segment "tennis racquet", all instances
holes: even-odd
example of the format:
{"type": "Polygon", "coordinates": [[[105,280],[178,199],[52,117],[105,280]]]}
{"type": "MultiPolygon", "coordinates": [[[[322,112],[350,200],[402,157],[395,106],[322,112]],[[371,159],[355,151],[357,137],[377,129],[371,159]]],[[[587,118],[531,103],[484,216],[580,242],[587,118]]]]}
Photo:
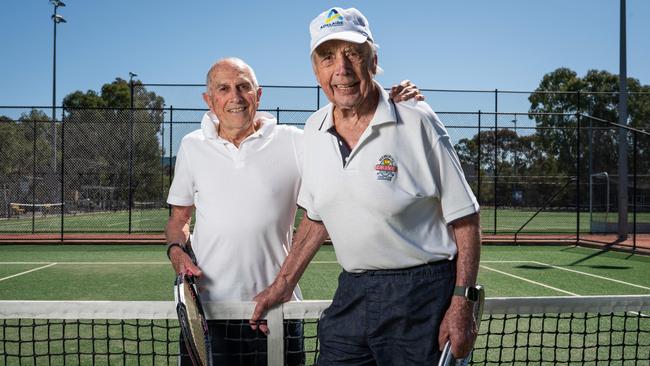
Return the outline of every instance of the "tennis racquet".
{"type": "MultiPolygon", "coordinates": [[[[182,335],[185,342],[187,351],[194,366],[212,366],[212,359],[211,344],[207,322],[196,285],[195,277],[181,272],[176,279],[174,289],[176,308],[182,335]]],[[[184,245],[180,247],[189,255],[195,265],[196,259],[190,246],[184,245]]]]}
{"type": "MultiPolygon", "coordinates": [[[[438,366],[464,366],[468,365],[471,359],[472,354],[471,350],[467,356],[461,359],[455,359],[451,352],[451,344],[449,339],[445,344],[439,361],[438,366]]],[[[485,295],[484,289],[481,285],[477,285],[478,295],[478,300],[474,304],[474,314],[475,320],[477,324],[477,329],[480,329],[481,320],[482,318],[484,305],[485,295]]]]}

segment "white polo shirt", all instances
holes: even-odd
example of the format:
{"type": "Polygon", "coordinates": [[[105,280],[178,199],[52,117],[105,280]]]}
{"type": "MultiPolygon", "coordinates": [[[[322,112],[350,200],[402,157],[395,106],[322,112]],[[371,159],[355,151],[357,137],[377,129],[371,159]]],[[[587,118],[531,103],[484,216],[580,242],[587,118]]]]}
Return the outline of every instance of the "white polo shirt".
{"type": "MultiPolygon", "coordinates": [[[[183,138],[177,156],[174,179],[170,188],[167,202],[172,205],[187,206],[196,205],[196,219],[192,239],[192,244],[198,263],[204,274],[200,285],[206,288],[203,297],[206,301],[250,301],[258,293],[272,283],[286,256],[291,242],[298,192],[301,180],[302,146],[302,131],[294,127],[277,125],[277,121],[268,113],[258,113],[255,118],[262,122],[260,129],[240,143],[239,148],[217,135],[218,119],[211,111],[203,116],[200,129],[190,133],[183,138]]],[[[294,300],[302,298],[298,287],[294,292],[294,300]]]]}
{"type": "Polygon", "coordinates": [[[452,230],[447,224],[479,211],[479,206],[467,182],[446,130],[436,115],[426,104],[403,103],[393,104],[384,90],[379,86],[382,92],[374,117],[343,165],[338,138],[328,131],[333,125],[332,116],[333,105],[329,104],[312,115],[305,125],[305,160],[302,185],[298,201],[299,205],[305,208],[310,219],[323,221],[332,240],[339,263],[347,272],[361,272],[367,270],[405,268],[445,259],[452,259],[458,253],[452,230]]]}

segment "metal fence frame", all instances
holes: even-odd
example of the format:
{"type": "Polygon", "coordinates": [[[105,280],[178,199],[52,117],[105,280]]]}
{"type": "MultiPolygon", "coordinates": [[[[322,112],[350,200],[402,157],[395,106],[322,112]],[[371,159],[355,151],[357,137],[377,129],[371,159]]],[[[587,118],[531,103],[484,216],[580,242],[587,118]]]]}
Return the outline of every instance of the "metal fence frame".
{"type": "MultiPolygon", "coordinates": [[[[647,132],[637,130],[583,114],[579,108],[581,101],[587,94],[597,94],[616,95],[616,92],[587,93],[575,92],[537,92],[485,90],[420,89],[424,92],[479,93],[489,93],[494,95],[494,111],[486,112],[481,111],[469,112],[440,112],[441,115],[454,114],[475,115],[479,148],[478,165],[480,165],[481,137],[480,132],[491,128],[496,132],[504,128],[497,123],[500,116],[530,116],[529,112],[499,112],[499,96],[505,94],[522,94],[541,93],[572,94],[576,95],[577,104],[575,113],[558,113],[557,116],[570,116],[575,118],[577,122],[575,129],[577,134],[576,147],[580,152],[581,131],[585,130],[584,121],[590,120],[589,132],[593,122],[613,128],[626,128],[632,133],[634,142],[633,155],[632,179],[633,237],[636,247],[637,209],[637,182],[638,172],[636,167],[637,159],[636,143],[639,137],[647,138],[647,132]],[[485,119],[494,124],[486,128],[485,119]]],[[[53,124],[60,124],[61,144],[61,161],[58,174],[60,178],[60,196],[65,206],[65,160],[66,113],[74,109],[90,110],[97,109],[113,110],[117,108],[72,108],[63,106],[55,108],[60,112],[60,119],[53,124]]],[[[129,145],[128,223],[127,235],[133,233],[132,223],[133,199],[132,177],[133,157],[133,130],[134,122],[133,115],[135,111],[152,109],[133,107],[133,98],[131,98],[131,108],[125,109],[130,112],[129,145]]],[[[581,200],[580,185],[585,183],[585,178],[580,175],[581,160],[579,153],[575,161],[576,171],[572,180],[575,181],[575,204],[576,226],[575,232],[576,240],[580,241],[580,217],[585,211],[581,200]]],[[[177,108],[170,106],[158,110],[168,114],[169,121],[162,120],[162,128],[168,127],[168,141],[160,140],[164,147],[165,141],[171,147],[174,141],[174,126],[185,122],[174,122],[174,113],[185,111],[202,112],[206,109],[186,108],[177,108]]],[[[494,195],[491,207],[493,211],[493,234],[497,233],[499,212],[498,195],[499,179],[498,164],[494,165],[494,173],[491,178],[494,186],[494,195]]],[[[317,109],[285,109],[277,108],[265,111],[274,114],[280,124],[302,125],[299,123],[282,121],[285,113],[312,113],[317,109]]],[[[289,88],[315,90],[316,94],[316,108],[321,107],[321,91],[319,86],[287,86],[265,85],[264,88],[289,88]]],[[[51,106],[0,106],[0,116],[5,109],[35,109],[48,110],[51,106]]],[[[204,84],[140,84],[144,87],[155,86],[199,87],[204,84]]],[[[173,177],[173,169],[165,176],[165,164],[161,161],[161,182],[167,177],[167,184],[171,184],[173,177]]],[[[64,241],[65,227],[65,211],[63,207],[60,219],[60,240],[64,241]]],[[[498,161],[498,140],[495,132],[494,141],[494,162],[498,161]]],[[[168,159],[169,165],[174,160],[173,151],[169,147],[167,156],[161,156],[161,160],[168,159]]],[[[479,167],[477,176],[479,188],[484,178],[479,167]]],[[[32,179],[36,179],[36,152],[34,156],[32,179]]],[[[51,121],[34,121],[34,135],[37,122],[52,123],[51,121]]],[[[477,197],[481,202],[481,189],[477,193],[477,197]]],[[[36,137],[32,148],[36,150],[36,137]]],[[[33,194],[32,204],[37,203],[33,194]]],[[[33,223],[31,234],[35,233],[33,223]]],[[[32,213],[32,222],[36,219],[32,213]]],[[[515,234],[519,234],[524,225],[515,234]]],[[[131,84],[132,93],[135,86],[131,84]]],[[[545,208],[541,207],[538,213],[545,208]]],[[[165,137],[164,131],[161,136],[165,137]]],[[[515,124],[515,134],[517,129],[515,124]]]]}

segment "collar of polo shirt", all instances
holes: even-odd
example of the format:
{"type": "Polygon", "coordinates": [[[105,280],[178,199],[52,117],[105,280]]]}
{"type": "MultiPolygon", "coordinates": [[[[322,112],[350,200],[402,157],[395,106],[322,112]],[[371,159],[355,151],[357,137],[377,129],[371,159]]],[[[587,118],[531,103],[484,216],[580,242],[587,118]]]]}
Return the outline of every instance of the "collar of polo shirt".
{"type": "MultiPolygon", "coordinates": [[[[204,135],[209,139],[216,139],[225,143],[228,143],[228,141],[219,137],[217,133],[218,129],[219,121],[218,117],[212,112],[208,110],[204,115],[201,121],[201,128],[204,135]]],[[[257,112],[254,118],[256,121],[260,121],[260,127],[253,135],[257,134],[261,137],[266,137],[277,123],[275,117],[271,114],[267,112],[257,112]]]]}

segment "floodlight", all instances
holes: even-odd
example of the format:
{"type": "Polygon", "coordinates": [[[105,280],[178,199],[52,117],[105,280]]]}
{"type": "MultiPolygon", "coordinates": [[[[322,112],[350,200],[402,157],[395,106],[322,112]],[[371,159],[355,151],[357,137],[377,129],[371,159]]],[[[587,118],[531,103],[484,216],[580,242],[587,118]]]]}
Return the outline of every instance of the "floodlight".
{"type": "Polygon", "coordinates": [[[52,18],[55,23],[66,23],[66,21],[63,16],[62,16],[58,14],[53,14],[51,18],[52,18]]]}

